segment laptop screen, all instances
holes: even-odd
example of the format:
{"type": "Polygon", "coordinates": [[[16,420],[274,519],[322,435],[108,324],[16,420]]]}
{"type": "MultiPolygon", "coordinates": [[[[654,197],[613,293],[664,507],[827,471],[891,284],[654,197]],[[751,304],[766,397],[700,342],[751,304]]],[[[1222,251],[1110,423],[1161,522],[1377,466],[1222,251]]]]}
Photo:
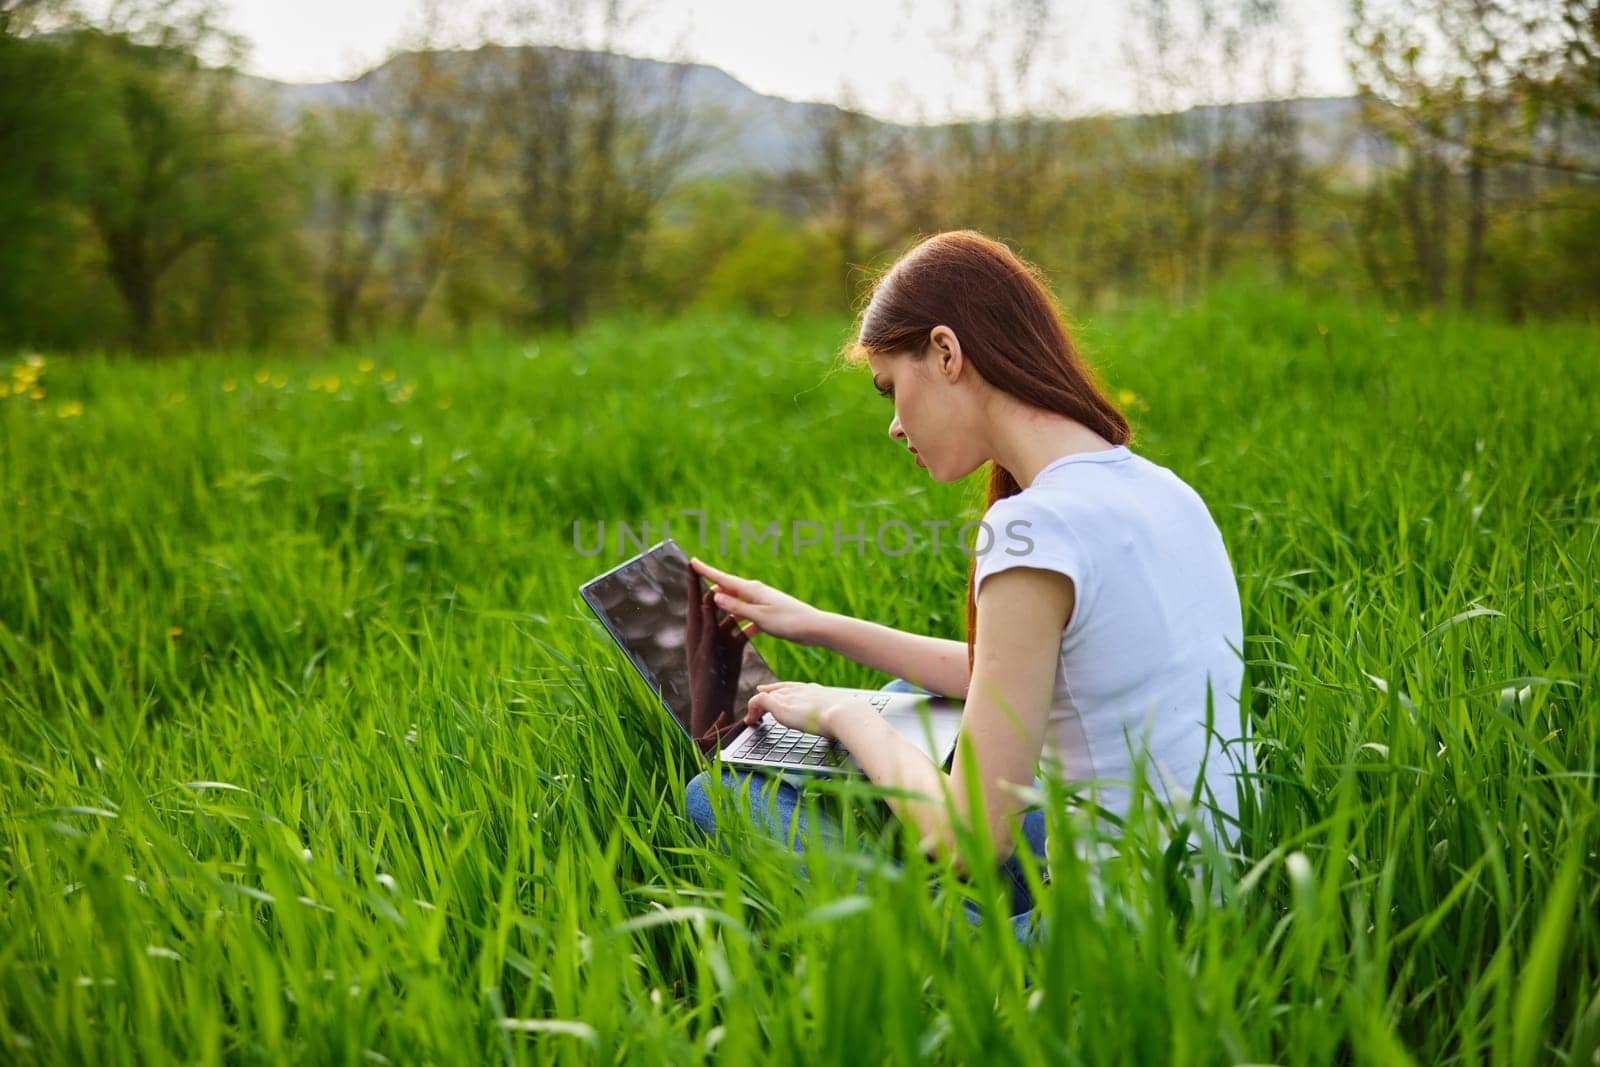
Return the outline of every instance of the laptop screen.
{"type": "Polygon", "coordinates": [[[702,591],[709,586],[688,567],[688,559],[679,545],[669,539],[585,584],[580,592],[687,735],[708,756],[741,731],[744,711],[757,685],[778,680],[753,645],[714,623],[727,615],[714,605],[691,624],[689,613],[691,587],[702,591]]]}

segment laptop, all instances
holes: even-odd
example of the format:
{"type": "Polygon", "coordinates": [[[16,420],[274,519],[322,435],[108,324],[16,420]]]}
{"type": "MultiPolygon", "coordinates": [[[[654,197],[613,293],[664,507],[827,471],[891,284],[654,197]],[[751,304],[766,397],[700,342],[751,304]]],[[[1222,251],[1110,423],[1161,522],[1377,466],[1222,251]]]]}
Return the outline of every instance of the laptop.
{"type": "MultiPolygon", "coordinates": [[[[809,776],[844,776],[865,774],[846,749],[835,741],[784,726],[767,714],[753,727],[743,723],[748,703],[761,684],[779,681],[755,646],[742,636],[698,623],[693,634],[689,614],[691,591],[708,589],[704,579],[692,570],[683,549],[669,537],[580,586],[579,593],[672,718],[707,759],[718,758],[727,764],[809,776]]],[[[927,694],[858,689],[892,726],[941,768],[950,766],[963,710],[961,701],[927,694]]],[[[720,608],[715,609],[715,618],[727,618],[720,608]]]]}

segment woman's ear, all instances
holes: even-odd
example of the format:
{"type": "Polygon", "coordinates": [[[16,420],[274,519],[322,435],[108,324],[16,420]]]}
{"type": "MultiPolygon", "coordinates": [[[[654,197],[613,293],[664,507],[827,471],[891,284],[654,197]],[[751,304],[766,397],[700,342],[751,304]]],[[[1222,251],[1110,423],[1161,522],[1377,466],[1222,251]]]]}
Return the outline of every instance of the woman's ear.
{"type": "Polygon", "coordinates": [[[932,353],[937,362],[936,365],[941,375],[953,384],[959,378],[964,362],[959,340],[953,331],[948,326],[938,325],[931,332],[932,353]]]}

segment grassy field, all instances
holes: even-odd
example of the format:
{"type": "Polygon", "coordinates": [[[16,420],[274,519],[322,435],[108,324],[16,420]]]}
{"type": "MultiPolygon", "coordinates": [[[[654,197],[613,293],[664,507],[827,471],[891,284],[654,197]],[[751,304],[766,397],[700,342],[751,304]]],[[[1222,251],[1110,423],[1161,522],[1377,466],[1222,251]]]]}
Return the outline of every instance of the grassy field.
{"type": "MultiPolygon", "coordinates": [[[[696,1061],[1595,1063],[1600,1037],[1600,698],[1600,330],[1419,318],[1236,289],[1185,311],[1141,306],[1077,325],[1083,345],[1135,422],[1135,448],[1190,480],[1214,510],[1241,579],[1257,762],[1240,856],[1213,866],[1228,890],[1220,907],[1166,875],[1151,817],[1135,822],[1095,904],[1069,842],[1076,824],[1054,812],[1046,945],[1028,956],[1001,922],[969,928],[956,886],[877,851],[811,855],[807,881],[782,850],[737,834],[727,855],[695,844],[680,804],[695,759],[575,597],[578,583],[618,559],[614,523],[661,525],[699,554],[828,608],[959,637],[967,558],[957,547],[931,553],[921,521],[977,517],[979,485],[935,485],[884,434],[891,412],[861,373],[830,370],[847,322],[704,317],[661,324],[606,322],[575,338],[428,348],[386,344],[328,357],[219,356],[144,364],[112,359],[0,361],[0,1052],[14,1063],[696,1061]],[[737,526],[806,520],[870,530],[895,518],[923,531],[918,549],[898,558],[830,543],[740,555],[737,526]],[[574,521],[589,541],[604,519],[609,543],[598,558],[574,548],[574,521]],[[713,522],[700,545],[688,509],[713,522]]],[[[782,676],[870,686],[888,680],[823,652],[756,639],[782,676]]],[[[830,790],[855,829],[874,832],[871,790],[830,790]]]]}

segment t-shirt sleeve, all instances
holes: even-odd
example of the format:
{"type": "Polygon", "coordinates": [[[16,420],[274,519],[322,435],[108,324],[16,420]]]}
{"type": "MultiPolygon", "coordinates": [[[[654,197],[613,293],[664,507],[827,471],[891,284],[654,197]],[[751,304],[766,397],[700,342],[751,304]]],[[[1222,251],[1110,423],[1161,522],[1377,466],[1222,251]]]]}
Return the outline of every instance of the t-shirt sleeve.
{"type": "Polygon", "coordinates": [[[1071,526],[1069,517],[1049,502],[1020,494],[997,501],[986,512],[973,549],[977,552],[974,579],[974,593],[981,591],[982,582],[987,576],[1016,567],[1027,567],[1055,571],[1073,579],[1076,601],[1082,605],[1092,587],[1091,561],[1071,526]]]}

